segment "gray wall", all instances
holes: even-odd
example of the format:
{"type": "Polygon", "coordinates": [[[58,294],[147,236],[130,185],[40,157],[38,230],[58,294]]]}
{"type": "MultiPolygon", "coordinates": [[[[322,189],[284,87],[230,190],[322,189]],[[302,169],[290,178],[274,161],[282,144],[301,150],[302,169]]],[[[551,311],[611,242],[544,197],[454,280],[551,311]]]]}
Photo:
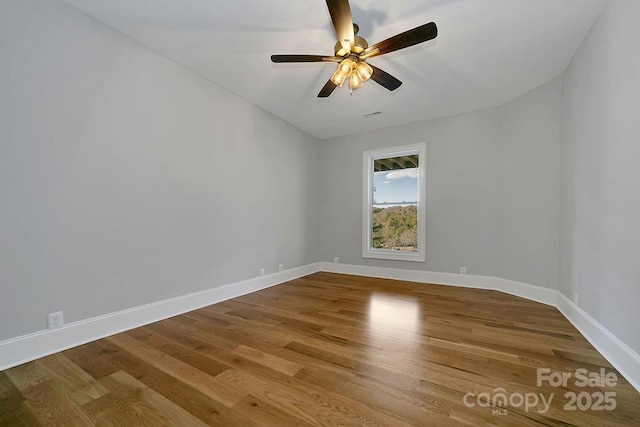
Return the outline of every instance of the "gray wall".
{"type": "Polygon", "coordinates": [[[273,273],[282,262],[286,269],[318,260],[308,242],[314,241],[317,183],[317,140],[90,18],[59,2],[22,0],[0,2],[0,340],[46,328],[46,313],[64,309],[66,323],[257,276],[261,267],[273,273]]]}
{"type": "Polygon", "coordinates": [[[569,298],[579,292],[580,306],[638,352],[640,337],[632,326],[640,324],[640,174],[640,121],[636,118],[640,105],[640,54],[636,46],[640,33],[632,18],[640,15],[640,2],[611,0],[563,77],[548,83],[502,107],[321,142],[65,5],[49,1],[23,0],[0,4],[0,340],[46,328],[46,313],[64,309],[66,323],[256,276],[261,267],[273,272],[281,262],[288,268],[339,256],[343,263],[450,272],[466,265],[470,274],[497,276],[562,290],[569,298]],[[427,141],[427,263],[406,263],[361,259],[361,155],[364,150],[427,141]]]}
{"type": "Polygon", "coordinates": [[[579,292],[579,305],[598,321],[636,351],[640,353],[640,309],[640,201],[640,50],[638,46],[640,35],[637,19],[640,15],[640,2],[628,0],[611,0],[606,7],[565,73],[563,83],[563,127],[562,224],[562,291],[570,298],[579,292]]]}
{"type": "Polygon", "coordinates": [[[561,126],[561,81],[556,79],[501,107],[372,132],[367,132],[321,142],[320,154],[320,214],[319,253],[321,260],[330,261],[337,255],[343,263],[458,273],[460,266],[467,266],[469,274],[496,276],[552,288],[559,287],[559,233],[561,126]],[[409,144],[427,141],[426,165],[427,177],[427,263],[418,263],[362,259],[361,254],[362,152],[371,149],[409,144]]]}

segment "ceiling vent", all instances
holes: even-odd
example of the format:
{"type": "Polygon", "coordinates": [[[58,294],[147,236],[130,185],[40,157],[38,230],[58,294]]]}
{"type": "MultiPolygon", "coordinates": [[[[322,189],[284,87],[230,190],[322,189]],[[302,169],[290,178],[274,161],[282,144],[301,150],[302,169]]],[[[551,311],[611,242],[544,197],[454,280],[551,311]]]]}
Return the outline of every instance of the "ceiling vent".
{"type": "Polygon", "coordinates": [[[363,115],[363,117],[367,118],[381,115],[383,113],[380,111],[377,111],[369,113],[363,115]]]}

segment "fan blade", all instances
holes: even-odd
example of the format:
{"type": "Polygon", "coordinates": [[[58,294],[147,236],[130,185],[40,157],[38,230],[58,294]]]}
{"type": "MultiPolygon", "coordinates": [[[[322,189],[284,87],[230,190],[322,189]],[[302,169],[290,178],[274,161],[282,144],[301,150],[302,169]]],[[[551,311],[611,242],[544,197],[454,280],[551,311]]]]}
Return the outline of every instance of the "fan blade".
{"type": "Polygon", "coordinates": [[[290,63],[313,62],[340,62],[343,58],[332,56],[310,55],[271,55],[271,61],[275,63],[290,63]]]}
{"type": "Polygon", "coordinates": [[[361,56],[361,58],[369,58],[375,56],[384,54],[395,51],[421,43],[436,38],[438,33],[436,23],[432,22],[427,24],[420,26],[394,36],[381,42],[375,44],[366,49],[361,56]]]}
{"type": "Polygon", "coordinates": [[[317,97],[321,98],[325,98],[330,96],[337,86],[330,80],[328,80],[324,87],[322,89],[318,94],[317,97]]]}
{"type": "Polygon", "coordinates": [[[370,64],[368,64],[372,67],[373,71],[371,78],[373,80],[384,87],[390,91],[394,91],[400,86],[402,85],[402,82],[396,78],[384,71],[370,64]]]}
{"type": "Polygon", "coordinates": [[[348,53],[350,53],[355,41],[354,28],[349,4],[348,0],[326,0],[327,5],[330,13],[334,29],[339,42],[346,51],[348,53]]]}

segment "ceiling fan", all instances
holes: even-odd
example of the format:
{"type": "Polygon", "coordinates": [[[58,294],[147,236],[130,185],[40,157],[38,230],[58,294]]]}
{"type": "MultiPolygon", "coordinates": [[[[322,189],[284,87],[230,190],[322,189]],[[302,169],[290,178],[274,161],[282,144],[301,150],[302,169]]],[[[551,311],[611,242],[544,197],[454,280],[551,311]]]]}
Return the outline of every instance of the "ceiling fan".
{"type": "Polygon", "coordinates": [[[341,87],[348,79],[351,90],[361,87],[365,81],[370,78],[390,91],[397,89],[403,82],[382,70],[366,62],[370,58],[422,43],[435,38],[438,31],[435,23],[431,22],[396,35],[383,41],[370,46],[364,38],[358,36],[358,25],[353,23],[351,12],[348,0],[326,0],[334,29],[338,39],[334,49],[334,56],[310,55],[271,55],[271,61],[276,63],[325,62],[339,63],[338,68],[322,89],[317,96],[321,98],[330,96],[336,87],[341,87]]]}

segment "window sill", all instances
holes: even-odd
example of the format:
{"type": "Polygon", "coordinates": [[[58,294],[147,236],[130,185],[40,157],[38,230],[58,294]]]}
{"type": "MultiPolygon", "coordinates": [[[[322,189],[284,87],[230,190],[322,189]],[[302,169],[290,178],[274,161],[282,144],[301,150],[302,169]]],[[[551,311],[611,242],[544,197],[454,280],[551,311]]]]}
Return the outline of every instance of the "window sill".
{"type": "Polygon", "coordinates": [[[424,253],[403,253],[395,251],[384,251],[382,250],[378,251],[374,251],[370,250],[362,253],[363,258],[379,259],[399,261],[420,262],[425,262],[426,259],[424,253]]]}

